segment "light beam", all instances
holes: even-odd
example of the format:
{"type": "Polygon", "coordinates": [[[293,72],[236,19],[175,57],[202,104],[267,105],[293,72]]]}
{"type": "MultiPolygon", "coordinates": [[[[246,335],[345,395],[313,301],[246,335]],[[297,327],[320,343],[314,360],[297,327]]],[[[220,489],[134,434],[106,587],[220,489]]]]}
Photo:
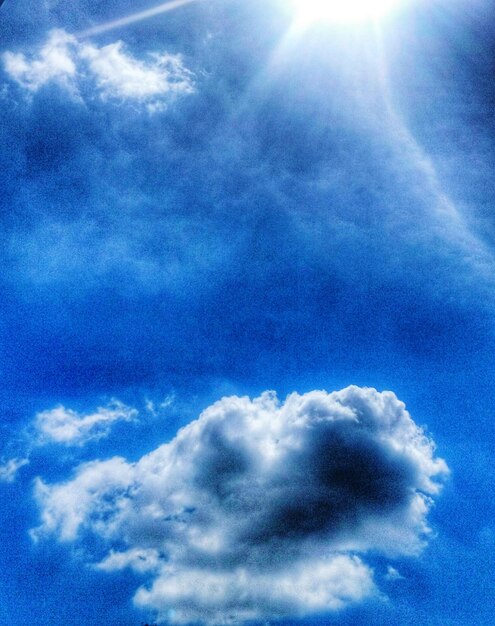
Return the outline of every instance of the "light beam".
{"type": "Polygon", "coordinates": [[[197,0],[169,0],[169,1],[139,12],[101,24],[77,33],[78,38],[88,37],[100,34],[138,22],[145,20],[166,12],[174,10],[197,0]]]}

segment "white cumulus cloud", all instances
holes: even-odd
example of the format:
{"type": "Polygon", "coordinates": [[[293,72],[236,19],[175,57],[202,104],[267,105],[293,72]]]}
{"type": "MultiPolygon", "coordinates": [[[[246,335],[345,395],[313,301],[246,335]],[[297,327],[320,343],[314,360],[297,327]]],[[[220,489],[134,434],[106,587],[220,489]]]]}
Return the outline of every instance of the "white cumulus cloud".
{"type": "Polygon", "coordinates": [[[82,445],[89,441],[106,437],[115,423],[121,421],[133,421],[137,416],[137,410],[130,408],[117,400],[106,407],[99,407],[94,413],[82,414],[59,405],[53,409],[40,412],[35,417],[35,427],[38,434],[40,443],[54,442],[69,445],[82,445]]]}
{"type": "Polygon", "coordinates": [[[92,43],[83,42],[62,30],[58,29],[51,32],[39,49],[31,54],[8,51],[2,54],[2,58],[5,71],[14,81],[33,94],[45,85],[51,83],[56,83],[70,92],[72,96],[81,98],[81,86],[89,81],[94,91],[100,99],[133,102],[144,106],[151,112],[164,109],[169,101],[176,96],[188,94],[194,92],[194,81],[192,73],[187,69],[180,55],[151,52],[141,59],[135,57],[127,50],[121,41],[100,47],[92,43]]]}
{"type": "Polygon", "coordinates": [[[293,393],[283,403],[270,391],[257,398],[228,397],[208,407],[198,419],[179,431],[174,439],[132,464],[121,457],[82,464],[68,481],[50,485],[38,478],[35,493],[41,512],[41,525],[31,533],[38,540],[50,534],[65,542],[82,542],[90,536],[98,538],[103,551],[93,554],[100,570],[115,571],[128,566],[148,578],[133,598],[137,605],[155,611],[160,622],[221,624],[336,610],[376,592],[373,572],[365,560],[369,550],[393,557],[418,554],[430,533],[425,517],[447,471],[445,461],[435,456],[434,444],[416,424],[394,394],[353,386],[337,392],[314,391],[303,395],[293,393]]]}

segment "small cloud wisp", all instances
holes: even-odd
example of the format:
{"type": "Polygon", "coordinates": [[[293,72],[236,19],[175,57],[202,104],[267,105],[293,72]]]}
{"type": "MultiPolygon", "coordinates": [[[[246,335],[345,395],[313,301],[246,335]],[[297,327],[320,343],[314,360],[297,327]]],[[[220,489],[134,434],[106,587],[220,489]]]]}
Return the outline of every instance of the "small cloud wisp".
{"type": "Polygon", "coordinates": [[[78,413],[61,405],[53,409],[44,411],[37,414],[35,420],[35,427],[39,437],[39,443],[54,443],[81,446],[89,441],[104,438],[108,436],[112,427],[116,422],[123,421],[129,422],[136,419],[138,412],[117,401],[115,401],[106,407],[99,407],[96,412],[84,415],[78,413]]]}

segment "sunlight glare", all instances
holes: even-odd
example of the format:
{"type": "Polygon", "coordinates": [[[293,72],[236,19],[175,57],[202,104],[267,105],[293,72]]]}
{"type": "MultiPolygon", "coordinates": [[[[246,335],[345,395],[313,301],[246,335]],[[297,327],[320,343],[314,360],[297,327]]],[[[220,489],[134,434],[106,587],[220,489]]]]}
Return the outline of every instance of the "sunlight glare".
{"type": "Polygon", "coordinates": [[[354,22],[380,18],[389,12],[398,4],[398,0],[293,0],[295,7],[298,22],[307,24],[320,21],[341,22],[354,22]]]}

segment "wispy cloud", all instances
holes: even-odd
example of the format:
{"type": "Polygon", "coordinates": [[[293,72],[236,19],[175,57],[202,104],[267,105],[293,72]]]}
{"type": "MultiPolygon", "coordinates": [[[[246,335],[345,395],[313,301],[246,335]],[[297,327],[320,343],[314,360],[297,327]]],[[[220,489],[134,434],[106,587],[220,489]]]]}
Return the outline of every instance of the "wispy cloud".
{"type": "Polygon", "coordinates": [[[138,412],[117,401],[105,407],[99,407],[94,413],[82,414],[62,406],[36,414],[35,427],[40,443],[52,442],[67,445],[75,445],[80,446],[92,440],[97,440],[108,436],[113,425],[118,422],[128,422],[136,419],[138,412]]]}
{"type": "Polygon", "coordinates": [[[29,463],[34,451],[40,449],[49,444],[80,448],[91,442],[100,440],[109,436],[113,427],[118,423],[136,421],[139,413],[137,409],[129,407],[117,400],[113,400],[107,406],[99,407],[94,412],[84,413],[79,413],[61,405],[49,410],[38,412],[32,422],[7,444],[7,449],[15,447],[18,454],[0,463],[0,482],[12,483],[16,479],[18,470],[29,463]]]}
{"type": "Polygon", "coordinates": [[[2,55],[5,72],[30,94],[34,94],[47,84],[57,84],[74,97],[81,98],[83,83],[89,81],[100,99],[132,102],[142,105],[150,112],[162,109],[175,97],[192,93],[194,89],[194,79],[192,74],[186,67],[180,55],[175,55],[164,52],[151,52],[140,60],[129,52],[121,41],[100,47],[92,43],[80,41],[63,30],[53,30],[39,49],[30,54],[8,51],[2,55]]]}
{"type": "Polygon", "coordinates": [[[29,458],[12,458],[3,463],[0,467],[0,482],[11,483],[15,481],[18,470],[25,465],[29,464],[29,458]]]}
{"type": "Polygon", "coordinates": [[[389,565],[387,569],[387,571],[385,575],[385,579],[388,581],[397,581],[404,580],[404,578],[399,572],[397,569],[389,565]]]}
{"type": "Polygon", "coordinates": [[[42,525],[31,533],[36,540],[51,534],[68,543],[95,535],[107,543],[108,553],[95,555],[101,570],[114,571],[128,567],[151,576],[151,584],[136,591],[135,604],[156,611],[160,620],[175,623],[203,622],[213,624],[305,614],[338,609],[376,592],[372,571],[362,558],[370,549],[392,557],[418,554],[430,533],[426,520],[432,497],[439,492],[441,479],[448,471],[444,461],[435,456],[433,443],[413,421],[394,393],[350,387],[339,392],[314,391],[304,395],[292,394],[283,403],[270,391],[253,400],[245,397],[227,397],[207,408],[199,418],[181,430],[173,440],[132,464],[120,457],[80,465],[73,479],[52,486],[37,478],[36,497],[41,509],[42,525]]]}

